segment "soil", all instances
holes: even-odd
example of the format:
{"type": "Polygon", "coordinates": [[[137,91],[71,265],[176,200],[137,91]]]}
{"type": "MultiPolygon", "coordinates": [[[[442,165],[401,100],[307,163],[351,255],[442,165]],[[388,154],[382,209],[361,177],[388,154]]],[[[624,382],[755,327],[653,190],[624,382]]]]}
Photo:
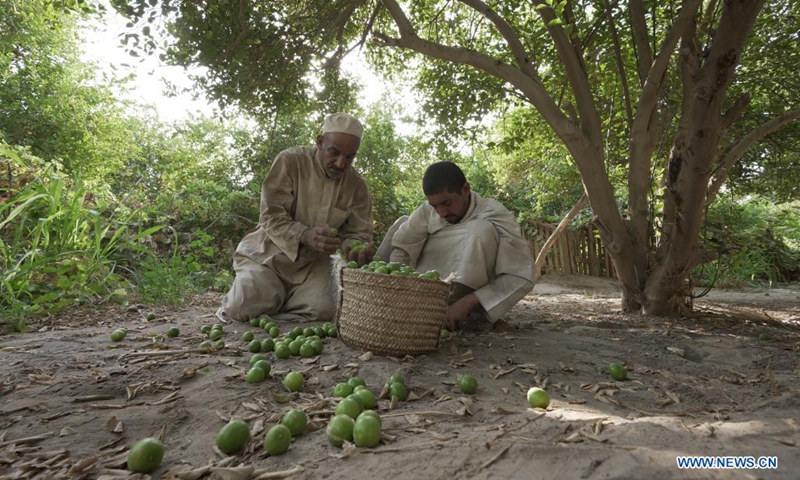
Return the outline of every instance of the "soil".
{"type": "Polygon", "coordinates": [[[273,360],[272,378],[258,385],[243,381],[250,354],[241,338],[250,325],[225,325],[225,350],[208,354],[194,348],[201,342],[200,325],[212,324],[219,295],[213,294],[187,299],[185,306],[174,309],[111,305],[74,309],[29,326],[30,333],[0,335],[0,478],[124,478],[127,449],[141,437],[161,437],[167,450],[152,478],[411,478],[415,479],[470,478],[796,478],[800,467],[800,286],[788,286],[760,291],[714,291],[695,301],[695,316],[678,320],[621,314],[618,287],[612,280],[591,277],[546,275],[493,333],[456,335],[433,354],[396,359],[353,350],[336,339],[325,339],[323,355],[310,359],[273,360]],[[334,448],[326,440],[325,427],[336,403],[330,397],[334,385],[356,374],[376,393],[393,373],[402,374],[413,395],[405,402],[378,401],[385,437],[376,449],[334,448]],[[286,454],[270,458],[262,448],[264,433],[288,408],[304,408],[312,418],[308,430],[295,440],[286,454]],[[777,457],[777,469],[678,470],[676,457],[681,455],[777,457]],[[244,453],[229,457],[215,450],[214,436],[231,416],[249,422],[253,436],[244,453]],[[553,399],[547,411],[528,408],[525,394],[531,385],[545,388],[553,399]],[[289,395],[280,382],[289,370],[303,371],[307,381],[301,393],[289,395]],[[469,396],[459,392],[455,383],[460,374],[472,374],[480,383],[476,394],[469,396]],[[623,363],[629,380],[613,381],[605,370],[610,362],[623,363]],[[121,326],[129,331],[123,342],[110,342],[110,333],[121,326]],[[167,339],[165,332],[171,325],[180,327],[180,337],[167,339]],[[157,318],[145,320],[151,310],[157,318]]]}

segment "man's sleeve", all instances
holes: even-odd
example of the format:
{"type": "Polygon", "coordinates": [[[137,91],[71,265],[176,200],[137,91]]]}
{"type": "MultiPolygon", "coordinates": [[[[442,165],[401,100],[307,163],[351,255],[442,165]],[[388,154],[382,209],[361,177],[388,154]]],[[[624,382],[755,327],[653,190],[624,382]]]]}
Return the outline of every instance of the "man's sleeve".
{"type": "Polygon", "coordinates": [[[344,241],[352,239],[357,239],[364,243],[368,243],[372,241],[373,229],[373,218],[371,198],[366,183],[361,181],[355,191],[349,214],[344,224],[340,227],[339,235],[344,241]]]}
{"type": "Polygon", "coordinates": [[[274,244],[292,261],[296,261],[300,245],[300,238],[308,226],[294,221],[291,215],[291,208],[297,194],[297,173],[292,164],[285,155],[278,155],[262,185],[260,208],[260,216],[259,225],[274,244]]]}

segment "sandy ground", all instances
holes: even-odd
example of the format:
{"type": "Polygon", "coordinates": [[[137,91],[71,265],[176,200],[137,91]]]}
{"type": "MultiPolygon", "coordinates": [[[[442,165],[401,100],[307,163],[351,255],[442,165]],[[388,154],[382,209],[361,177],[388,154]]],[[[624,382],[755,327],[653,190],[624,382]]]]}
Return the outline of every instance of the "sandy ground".
{"type": "Polygon", "coordinates": [[[601,278],[548,276],[508,316],[505,331],[454,337],[433,354],[399,359],[367,355],[328,338],[322,355],[306,363],[298,358],[273,361],[272,378],[263,384],[249,385],[243,379],[249,355],[240,336],[252,327],[238,324],[225,326],[226,349],[216,354],[183,351],[201,343],[200,325],[213,323],[216,295],[190,299],[187,306],[176,310],[156,308],[157,319],[147,322],[148,308],[112,306],[68,312],[32,326],[33,333],[0,335],[0,478],[124,478],[126,450],[140,437],[162,436],[167,453],[152,478],[231,478],[311,478],[317,479],[382,478],[434,479],[455,478],[650,478],[797,478],[800,467],[800,288],[745,292],[714,292],[696,301],[696,317],[670,320],[620,314],[616,284],[601,278]],[[358,374],[376,394],[390,374],[401,373],[417,399],[392,406],[386,399],[378,402],[385,433],[382,444],[373,449],[336,449],[327,443],[324,427],[336,403],[330,398],[333,385],[358,374]],[[270,458],[261,447],[265,431],[290,407],[306,408],[312,420],[307,432],[295,440],[287,454],[270,458]],[[778,457],[778,469],[678,470],[676,459],[680,455],[778,457]],[[214,436],[231,416],[249,421],[254,436],[245,452],[229,458],[214,451],[214,436]],[[525,393],[530,386],[544,387],[553,399],[548,411],[528,409],[525,393]],[[300,395],[288,396],[280,381],[289,370],[303,371],[307,382],[300,395]],[[476,395],[463,395],[455,385],[458,374],[474,375],[480,384],[476,395]],[[613,360],[625,364],[629,380],[617,383],[603,370],[613,360]],[[129,329],[124,341],[112,344],[109,333],[118,326],[129,329]],[[164,338],[168,325],[182,329],[179,338],[164,338]]]}

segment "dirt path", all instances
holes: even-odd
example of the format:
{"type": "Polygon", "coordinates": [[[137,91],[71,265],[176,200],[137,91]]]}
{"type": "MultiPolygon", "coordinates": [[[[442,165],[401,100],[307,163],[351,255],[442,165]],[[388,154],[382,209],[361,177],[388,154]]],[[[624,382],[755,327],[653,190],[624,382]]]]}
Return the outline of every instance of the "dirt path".
{"type": "Polygon", "coordinates": [[[73,312],[34,326],[36,333],[0,336],[0,478],[123,478],[127,448],[139,438],[162,435],[168,451],[153,478],[199,478],[210,467],[248,466],[273,472],[297,472],[292,478],[788,478],[795,478],[800,470],[800,325],[800,291],[790,288],[765,292],[718,292],[695,303],[706,314],[689,320],[672,321],[619,314],[616,286],[599,278],[547,276],[508,316],[509,331],[454,338],[433,354],[403,359],[364,355],[331,338],[314,364],[296,358],[273,361],[272,378],[261,384],[247,384],[243,377],[249,354],[240,338],[249,325],[225,326],[226,348],[220,353],[166,353],[200,344],[199,326],[211,323],[216,298],[207,295],[178,310],[156,309],[157,319],[145,321],[146,310],[111,307],[73,312]],[[388,400],[379,403],[386,438],[375,450],[342,450],[329,446],[323,431],[335,402],[329,401],[333,385],[357,374],[377,393],[390,374],[402,373],[417,399],[390,409],[388,400]],[[284,456],[270,457],[261,448],[264,433],[290,405],[308,409],[313,423],[284,456]],[[714,455],[777,456],[777,470],[677,470],[678,455],[714,455]],[[255,434],[245,453],[226,459],[214,452],[214,435],[231,416],[247,420],[255,434]],[[525,394],[530,386],[544,386],[553,400],[547,412],[528,409],[525,394]],[[280,382],[284,373],[299,369],[307,378],[301,394],[289,399],[280,382]],[[455,386],[456,376],[469,373],[478,378],[479,390],[473,397],[461,394],[455,386]],[[603,370],[612,360],[626,364],[629,381],[615,382],[603,370]],[[129,335],[120,343],[109,342],[111,329],[126,327],[129,335]],[[175,325],[182,331],[178,338],[164,338],[166,327],[175,325]]]}

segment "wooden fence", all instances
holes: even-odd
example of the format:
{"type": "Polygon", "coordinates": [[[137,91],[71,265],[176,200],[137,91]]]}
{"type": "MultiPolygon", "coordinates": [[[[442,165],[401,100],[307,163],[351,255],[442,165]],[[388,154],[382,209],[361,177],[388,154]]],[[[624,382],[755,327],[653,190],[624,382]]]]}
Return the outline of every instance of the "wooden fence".
{"type": "MultiPolygon", "coordinates": [[[[578,229],[566,229],[552,247],[547,255],[542,274],[557,271],[566,274],[580,274],[616,278],[616,274],[613,264],[600,239],[598,230],[593,226],[589,225],[578,229]]],[[[552,233],[557,225],[540,223],[535,225],[535,232],[523,232],[529,243],[531,256],[535,260],[542,246],[552,233]]]]}

